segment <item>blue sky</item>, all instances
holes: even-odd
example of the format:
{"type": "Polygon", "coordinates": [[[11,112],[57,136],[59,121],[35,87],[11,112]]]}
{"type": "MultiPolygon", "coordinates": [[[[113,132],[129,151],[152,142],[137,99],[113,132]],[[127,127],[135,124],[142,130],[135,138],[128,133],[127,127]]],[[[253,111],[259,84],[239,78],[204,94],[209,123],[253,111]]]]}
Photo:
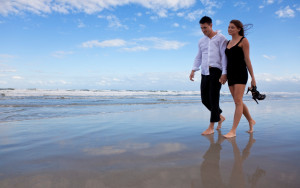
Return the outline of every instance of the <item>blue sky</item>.
{"type": "MultiPolygon", "coordinates": [[[[203,35],[200,29],[198,22],[202,16],[207,15],[213,17],[213,30],[219,30],[229,39],[227,28],[230,19],[239,19],[245,24],[249,23],[253,24],[253,28],[249,31],[247,37],[250,42],[250,54],[258,86],[263,91],[300,91],[300,2],[295,0],[251,0],[247,1],[225,0],[221,1],[205,0],[83,0],[0,0],[0,88],[30,88],[53,89],[99,89],[198,90],[200,81],[200,72],[196,72],[196,82],[191,82],[188,77],[196,54],[198,41],[203,35]]],[[[221,90],[228,91],[227,83],[221,90]]]]}

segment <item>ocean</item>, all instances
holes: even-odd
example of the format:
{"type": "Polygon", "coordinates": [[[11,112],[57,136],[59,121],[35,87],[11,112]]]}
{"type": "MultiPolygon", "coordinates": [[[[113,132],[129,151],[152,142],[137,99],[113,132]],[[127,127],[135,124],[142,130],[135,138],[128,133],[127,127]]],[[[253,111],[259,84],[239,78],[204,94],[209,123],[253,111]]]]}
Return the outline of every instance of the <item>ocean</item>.
{"type": "MultiPolygon", "coordinates": [[[[86,89],[78,90],[54,90],[32,89],[0,89],[0,121],[3,122],[17,121],[50,118],[79,116],[86,115],[93,115],[109,113],[117,113],[141,110],[158,107],[158,105],[191,104],[196,103],[201,103],[200,91],[166,91],[138,90],[90,90],[86,89]]],[[[276,92],[261,92],[266,94],[267,96],[266,100],[281,100],[300,99],[300,93],[276,92]]],[[[233,102],[231,94],[229,93],[222,92],[220,98],[220,103],[233,102]]],[[[251,93],[244,95],[244,101],[252,101],[251,93]]]]}

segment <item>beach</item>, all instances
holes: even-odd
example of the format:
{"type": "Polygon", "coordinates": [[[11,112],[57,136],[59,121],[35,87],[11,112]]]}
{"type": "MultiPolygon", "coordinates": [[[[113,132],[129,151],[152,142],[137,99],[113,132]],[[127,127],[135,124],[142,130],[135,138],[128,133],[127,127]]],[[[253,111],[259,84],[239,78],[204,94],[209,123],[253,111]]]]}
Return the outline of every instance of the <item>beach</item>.
{"type": "Polygon", "coordinates": [[[245,95],[245,102],[256,122],[252,135],[246,132],[249,128],[247,121],[243,116],[237,130],[237,137],[230,139],[224,139],[222,135],[227,133],[231,129],[234,112],[234,104],[230,95],[224,92],[221,96],[221,107],[226,118],[220,131],[208,136],[202,136],[201,133],[207,128],[209,120],[209,113],[201,103],[199,92],[143,91],[92,91],[84,90],[78,91],[2,90],[0,118],[0,184],[0,188],[23,187],[39,188],[56,187],[144,188],[189,187],[279,187],[300,187],[300,164],[299,160],[300,150],[299,142],[300,124],[300,93],[267,93],[267,98],[257,104],[252,100],[250,95],[245,95]]]}

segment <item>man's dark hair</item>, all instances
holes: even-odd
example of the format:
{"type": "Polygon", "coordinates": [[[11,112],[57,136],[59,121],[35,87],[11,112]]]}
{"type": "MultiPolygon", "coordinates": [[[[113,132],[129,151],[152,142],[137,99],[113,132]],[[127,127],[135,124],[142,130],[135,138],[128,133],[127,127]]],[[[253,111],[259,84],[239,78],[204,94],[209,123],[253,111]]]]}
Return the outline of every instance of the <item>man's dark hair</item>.
{"type": "Polygon", "coordinates": [[[206,16],[205,16],[201,18],[199,22],[199,24],[202,24],[207,23],[208,24],[212,24],[212,19],[210,17],[206,16]]]}

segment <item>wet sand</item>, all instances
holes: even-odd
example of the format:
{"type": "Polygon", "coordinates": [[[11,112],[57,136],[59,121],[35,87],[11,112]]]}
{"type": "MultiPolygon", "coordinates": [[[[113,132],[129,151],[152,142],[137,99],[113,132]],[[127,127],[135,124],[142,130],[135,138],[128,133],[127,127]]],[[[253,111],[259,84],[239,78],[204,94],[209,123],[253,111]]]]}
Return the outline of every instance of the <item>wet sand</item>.
{"type": "Polygon", "coordinates": [[[300,124],[300,100],[265,100],[258,105],[253,101],[246,102],[253,117],[256,121],[253,134],[246,133],[248,125],[244,117],[241,121],[237,133],[237,137],[232,139],[224,139],[221,135],[227,133],[231,128],[234,110],[234,103],[230,102],[220,104],[226,119],[220,132],[216,131],[213,135],[202,137],[201,133],[207,128],[209,119],[207,110],[200,104],[186,104],[156,105],[152,108],[132,112],[114,113],[84,116],[10,122],[0,123],[0,188],[23,187],[71,187],[130,188],[203,187],[207,188],[214,187],[270,187],[274,188],[285,187],[300,187],[300,164],[299,160],[300,150],[299,142],[300,124]]]}

